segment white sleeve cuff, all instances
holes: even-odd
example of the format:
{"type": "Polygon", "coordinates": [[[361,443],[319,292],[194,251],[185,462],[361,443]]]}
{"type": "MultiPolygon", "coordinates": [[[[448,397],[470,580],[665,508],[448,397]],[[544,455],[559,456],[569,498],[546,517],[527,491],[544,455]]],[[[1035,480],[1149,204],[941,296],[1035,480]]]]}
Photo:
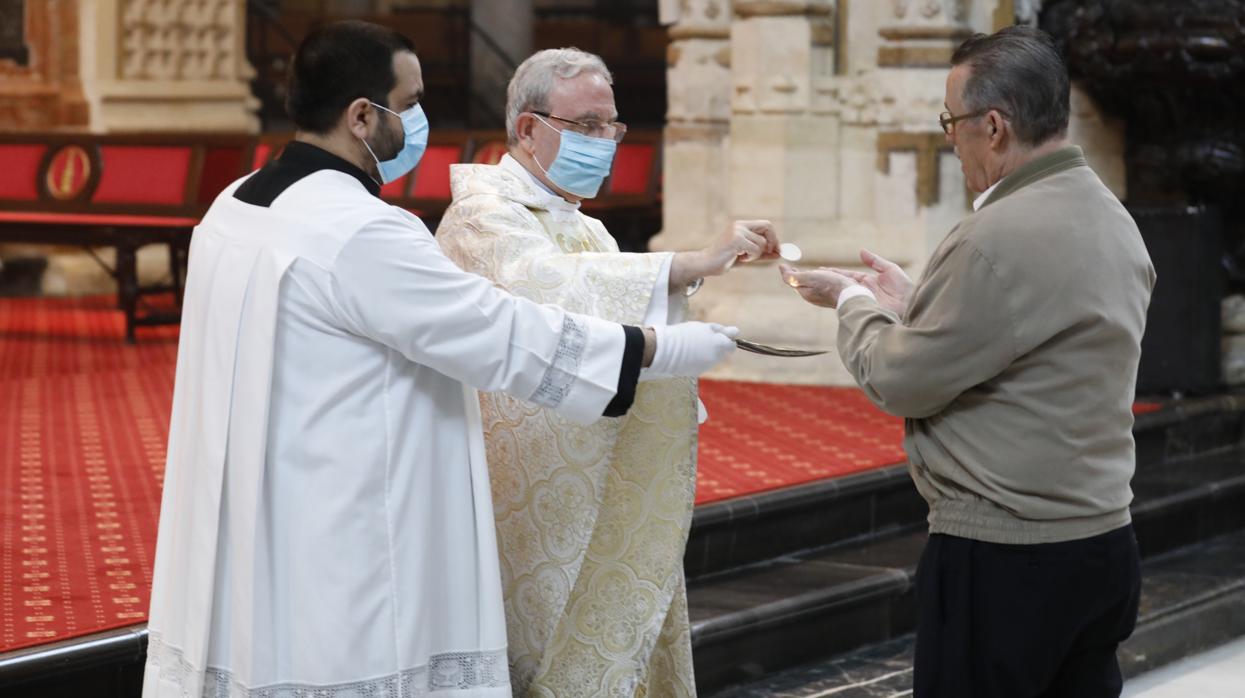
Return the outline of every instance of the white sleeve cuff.
{"type": "Polygon", "coordinates": [[[670,317],[670,308],[673,299],[669,293],[669,279],[673,255],[667,254],[658,272],[654,287],[642,322],[642,326],[648,326],[673,324],[670,317]]]}
{"type": "Polygon", "coordinates": [[[862,285],[858,284],[854,284],[847,287],[840,292],[836,304],[836,308],[841,308],[846,301],[859,296],[864,296],[876,302],[876,297],[869,289],[862,285]]]}

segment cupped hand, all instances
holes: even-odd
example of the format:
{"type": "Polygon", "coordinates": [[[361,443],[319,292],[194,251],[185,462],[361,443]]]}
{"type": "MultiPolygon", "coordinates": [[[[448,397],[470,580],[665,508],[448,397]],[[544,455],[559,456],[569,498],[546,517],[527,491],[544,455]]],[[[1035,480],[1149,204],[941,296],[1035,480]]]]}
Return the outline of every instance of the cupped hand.
{"type": "Polygon", "coordinates": [[[795,288],[804,300],[812,304],[835,309],[840,294],[846,288],[859,283],[850,276],[837,270],[826,268],[801,271],[787,265],[780,265],[780,272],[785,283],[795,288]]]}
{"type": "Polygon", "coordinates": [[[863,274],[864,278],[860,282],[874,294],[880,304],[898,314],[902,314],[906,310],[914,284],[900,266],[868,250],[862,249],[860,255],[861,261],[876,274],[863,274]]]}

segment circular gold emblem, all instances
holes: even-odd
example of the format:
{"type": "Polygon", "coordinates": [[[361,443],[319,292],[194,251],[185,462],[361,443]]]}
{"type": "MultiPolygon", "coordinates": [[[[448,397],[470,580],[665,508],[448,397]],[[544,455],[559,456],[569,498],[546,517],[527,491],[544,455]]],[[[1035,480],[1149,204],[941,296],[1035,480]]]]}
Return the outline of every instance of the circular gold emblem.
{"type": "Polygon", "coordinates": [[[86,151],[78,145],[67,145],[56,151],[50,160],[46,174],[47,191],[57,200],[72,200],[80,195],[90,179],[91,173],[91,161],[86,151]]]}

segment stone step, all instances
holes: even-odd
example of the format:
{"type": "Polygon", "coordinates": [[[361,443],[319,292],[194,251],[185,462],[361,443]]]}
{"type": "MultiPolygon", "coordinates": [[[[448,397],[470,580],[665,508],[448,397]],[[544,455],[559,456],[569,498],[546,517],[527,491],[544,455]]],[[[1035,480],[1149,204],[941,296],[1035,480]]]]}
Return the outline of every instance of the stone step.
{"type": "MultiPolygon", "coordinates": [[[[696,509],[685,555],[685,569],[689,581],[811,549],[862,542],[923,527],[927,510],[911,483],[903,464],[857,474],[708,504],[696,509]]],[[[1159,411],[1137,416],[1134,430],[1139,471],[1203,454],[1236,448],[1245,443],[1245,400],[1234,395],[1177,401],[1159,411]]]]}
{"type": "MultiPolygon", "coordinates": [[[[927,534],[920,529],[783,556],[759,563],[689,581],[689,605],[698,684],[708,690],[765,675],[791,665],[828,657],[909,633],[916,623],[913,584],[917,562],[927,534]]],[[[1138,470],[1135,480],[1134,524],[1145,558],[1245,527],[1245,449],[1221,449],[1197,457],[1182,456],[1138,470]]]]}
{"type": "MultiPolygon", "coordinates": [[[[1130,678],[1245,635],[1245,531],[1237,531],[1147,560],[1143,565],[1143,587],[1137,629],[1121,647],[1118,654],[1124,677],[1130,678]]],[[[756,681],[711,691],[702,685],[700,695],[710,698],[809,698],[831,696],[838,698],[874,698],[878,696],[906,695],[912,686],[913,636],[908,634],[820,662],[814,662],[773,674],[756,681]]]]}

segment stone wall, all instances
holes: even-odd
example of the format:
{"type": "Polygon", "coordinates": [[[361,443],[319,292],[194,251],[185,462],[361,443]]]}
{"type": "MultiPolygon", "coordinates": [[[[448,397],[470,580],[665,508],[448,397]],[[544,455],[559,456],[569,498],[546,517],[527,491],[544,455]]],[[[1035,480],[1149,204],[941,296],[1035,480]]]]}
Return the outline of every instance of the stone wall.
{"type": "MultiPolygon", "coordinates": [[[[958,163],[937,122],[953,48],[974,32],[992,30],[1034,16],[1033,4],[997,0],[665,0],[661,19],[669,26],[668,121],[665,133],[663,233],[653,240],[653,249],[693,249],[705,245],[733,218],[773,219],[782,238],[804,249],[800,266],[859,266],[858,251],[864,246],[903,265],[915,277],[938,242],[968,210],[971,201],[958,163]]],[[[735,268],[728,276],[709,280],[691,303],[695,316],[738,325],[746,337],[779,345],[832,348],[837,330],[835,313],[807,305],[781,283],[776,268],[770,264],[735,268]]],[[[715,372],[717,378],[842,385],[851,381],[837,359],[773,359],[740,352],[715,372]]],[[[1074,97],[1072,138],[1085,144],[1098,171],[1122,195],[1122,128],[1101,116],[1094,105],[1079,89],[1074,97]]]]}
{"type": "Polygon", "coordinates": [[[134,131],[171,131],[258,132],[257,101],[252,95],[248,81],[255,75],[245,56],[245,0],[93,0],[81,3],[81,44],[83,81],[90,106],[90,129],[99,132],[134,131]]]}

